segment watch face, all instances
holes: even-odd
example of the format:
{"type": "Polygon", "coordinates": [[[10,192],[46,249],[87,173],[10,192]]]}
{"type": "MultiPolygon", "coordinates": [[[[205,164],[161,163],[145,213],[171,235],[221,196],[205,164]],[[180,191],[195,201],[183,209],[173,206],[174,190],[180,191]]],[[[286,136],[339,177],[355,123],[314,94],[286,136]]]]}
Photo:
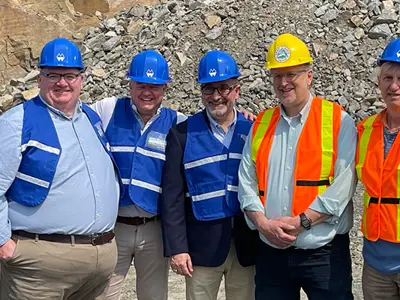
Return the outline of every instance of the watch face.
{"type": "Polygon", "coordinates": [[[301,220],[301,226],[305,228],[307,230],[309,230],[311,226],[311,222],[310,221],[306,216],[305,214],[301,214],[300,216],[301,220]]]}

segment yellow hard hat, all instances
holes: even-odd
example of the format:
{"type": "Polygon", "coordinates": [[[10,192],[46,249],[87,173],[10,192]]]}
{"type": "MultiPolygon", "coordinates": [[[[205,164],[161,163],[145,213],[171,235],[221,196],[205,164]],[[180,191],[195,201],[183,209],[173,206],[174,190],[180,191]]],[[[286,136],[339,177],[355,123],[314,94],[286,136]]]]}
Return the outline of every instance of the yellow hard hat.
{"type": "Polygon", "coordinates": [[[278,36],[268,49],[267,58],[265,67],[269,69],[282,68],[300,65],[310,63],[313,61],[310,55],[310,53],[305,43],[297,37],[289,33],[285,33],[278,36]]]}

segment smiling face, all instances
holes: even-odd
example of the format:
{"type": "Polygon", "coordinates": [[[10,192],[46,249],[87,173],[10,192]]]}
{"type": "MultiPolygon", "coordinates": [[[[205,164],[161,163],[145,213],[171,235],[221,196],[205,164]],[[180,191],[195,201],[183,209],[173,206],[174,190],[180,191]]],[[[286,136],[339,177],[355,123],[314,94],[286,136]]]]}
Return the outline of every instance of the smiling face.
{"type": "Polygon", "coordinates": [[[383,100],[385,103],[389,112],[394,111],[400,112],[400,63],[385,62],[381,67],[380,73],[378,76],[378,86],[380,90],[383,100]]]}
{"type": "Polygon", "coordinates": [[[148,119],[155,115],[160,106],[164,96],[166,88],[166,84],[156,84],[142,83],[131,80],[130,85],[130,93],[133,104],[135,105],[139,113],[143,119],[148,119]]]}
{"type": "Polygon", "coordinates": [[[240,87],[237,79],[230,79],[222,81],[209,83],[202,86],[202,101],[208,113],[216,120],[224,120],[232,113],[235,102],[239,98],[240,87]]]}
{"type": "Polygon", "coordinates": [[[289,108],[300,107],[305,104],[308,100],[310,91],[309,91],[312,80],[312,75],[313,73],[309,65],[300,65],[297,66],[273,69],[271,71],[272,78],[274,90],[278,99],[285,108],[289,108]]]}
{"type": "Polygon", "coordinates": [[[38,79],[38,85],[40,89],[40,94],[44,101],[55,108],[65,112],[75,108],[76,103],[78,102],[80,93],[82,88],[83,78],[80,74],[80,70],[75,68],[64,68],[50,67],[46,67],[40,70],[44,73],[41,73],[38,79]],[[55,83],[52,74],[60,74],[58,75],[73,74],[78,75],[74,80],[70,80],[67,82],[64,76],[57,81],[55,83]],[[47,76],[43,75],[46,74],[47,76]]]}

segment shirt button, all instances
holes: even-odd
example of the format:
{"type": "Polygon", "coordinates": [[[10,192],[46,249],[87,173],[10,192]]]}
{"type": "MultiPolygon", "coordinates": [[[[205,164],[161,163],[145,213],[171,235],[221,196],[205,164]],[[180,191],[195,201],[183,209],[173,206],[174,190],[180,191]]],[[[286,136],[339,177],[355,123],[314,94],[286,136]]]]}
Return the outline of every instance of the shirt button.
{"type": "Polygon", "coordinates": [[[289,188],[286,186],[285,185],[284,190],[287,190],[289,188]]]}
{"type": "Polygon", "coordinates": [[[284,207],[283,210],[286,211],[287,211],[287,207],[284,207]]]}
{"type": "Polygon", "coordinates": [[[295,131],[295,128],[294,127],[290,128],[293,130],[291,131],[295,131]]]}
{"type": "Polygon", "coordinates": [[[285,169],[290,170],[291,169],[290,166],[286,166],[288,167],[285,169]]]}
{"type": "Polygon", "coordinates": [[[292,150],[294,148],[290,146],[289,149],[290,150],[292,150]]]}

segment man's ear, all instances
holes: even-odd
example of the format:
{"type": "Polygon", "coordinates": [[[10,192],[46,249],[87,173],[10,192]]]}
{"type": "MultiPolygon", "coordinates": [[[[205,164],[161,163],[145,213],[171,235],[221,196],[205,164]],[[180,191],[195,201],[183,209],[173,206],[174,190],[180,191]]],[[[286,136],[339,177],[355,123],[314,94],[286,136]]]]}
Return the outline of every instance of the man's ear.
{"type": "Polygon", "coordinates": [[[312,83],[313,77],[313,70],[311,69],[310,68],[307,72],[307,78],[308,86],[310,87],[312,83]]]}
{"type": "Polygon", "coordinates": [[[240,90],[241,88],[239,84],[235,87],[235,91],[236,95],[235,100],[237,100],[239,98],[240,94],[240,90]]]}

